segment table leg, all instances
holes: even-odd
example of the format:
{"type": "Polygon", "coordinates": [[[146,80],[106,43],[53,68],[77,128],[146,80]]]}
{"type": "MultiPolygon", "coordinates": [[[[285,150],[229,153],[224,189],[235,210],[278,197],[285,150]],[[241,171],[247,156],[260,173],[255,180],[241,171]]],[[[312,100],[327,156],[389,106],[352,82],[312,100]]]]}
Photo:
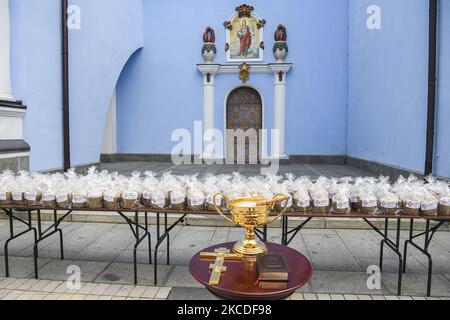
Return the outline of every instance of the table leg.
{"type": "MultiPolygon", "coordinates": [[[[404,260],[403,269],[403,273],[406,273],[407,263],[408,245],[408,239],[404,244],[404,252],[403,256],[404,260]]],[[[414,219],[410,219],[409,234],[409,240],[412,240],[413,238],[414,219]]]]}
{"type": "MultiPolygon", "coordinates": [[[[9,245],[13,240],[17,239],[22,236],[31,232],[33,232],[34,238],[34,244],[38,243],[37,242],[37,233],[36,229],[32,227],[31,216],[31,211],[28,211],[28,221],[25,221],[14,216],[13,209],[3,209],[8,216],[9,220],[9,225],[10,237],[6,241],[4,245],[5,265],[5,276],[10,278],[9,257],[9,245]],[[28,229],[18,234],[14,234],[14,221],[15,219],[24,224],[28,227],[28,229]]],[[[36,280],[38,277],[37,259],[38,259],[36,250],[33,250],[34,266],[34,273],[36,280]]]]}
{"type": "Polygon", "coordinates": [[[379,267],[381,272],[383,271],[384,253],[384,245],[388,238],[388,237],[389,220],[385,219],[384,230],[384,237],[381,242],[380,245],[380,256],[379,267]]]}
{"type": "Polygon", "coordinates": [[[403,268],[403,258],[399,250],[400,250],[400,246],[401,228],[401,219],[397,219],[397,227],[396,244],[395,248],[397,249],[393,252],[397,253],[399,261],[398,281],[398,295],[400,296],[402,292],[402,288],[403,268]]]}
{"type": "Polygon", "coordinates": [[[148,216],[148,212],[145,212],[145,229],[148,235],[148,243],[149,259],[149,263],[151,266],[152,262],[152,257],[151,240],[151,235],[149,231],[148,216]]]}
{"type": "Polygon", "coordinates": [[[424,248],[425,248],[424,252],[428,259],[429,264],[428,267],[428,273],[427,292],[427,296],[430,297],[431,295],[432,280],[433,266],[433,262],[432,257],[429,253],[428,251],[430,240],[430,233],[429,235],[430,229],[430,220],[427,220],[426,223],[425,237],[425,241],[424,248]]]}
{"type": "Polygon", "coordinates": [[[157,243],[154,250],[154,282],[157,286],[158,272],[158,250],[161,244],[165,241],[167,241],[167,264],[171,263],[170,262],[170,233],[176,226],[184,221],[187,215],[186,213],[176,221],[170,226],[168,226],[168,220],[167,213],[164,213],[165,217],[164,218],[164,234],[161,235],[160,230],[161,221],[160,220],[160,213],[157,213],[157,243]]]}
{"type": "Polygon", "coordinates": [[[166,252],[167,258],[166,256],[167,261],[167,265],[170,265],[170,233],[168,231],[168,217],[166,212],[165,214],[165,233],[167,234],[166,243],[166,252]]]}
{"type": "Polygon", "coordinates": [[[134,247],[133,253],[134,271],[134,284],[136,285],[138,281],[137,276],[137,248],[139,244],[139,219],[138,212],[135,212],[135,235],[136,243],[134,247]]]}

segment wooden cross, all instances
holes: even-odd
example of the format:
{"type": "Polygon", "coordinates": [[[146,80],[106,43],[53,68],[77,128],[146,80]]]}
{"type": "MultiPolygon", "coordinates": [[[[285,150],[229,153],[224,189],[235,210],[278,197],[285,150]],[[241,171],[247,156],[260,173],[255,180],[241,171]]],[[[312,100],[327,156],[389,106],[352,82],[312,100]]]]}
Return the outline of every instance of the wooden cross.
{"type": "Polygon", "coordinates": [[[209,266],[209,270],[211,270],[211,276],[209,282],[210,285],[215,286],[219,285],[221,276],[228,269],[224,265],[225,260],[239,261],[243,261],[243,256],[238,254],[231,254],[229,249],[224,248],[216,249],[214,253],[204,252],[200,253],[200,258],[205,259],[215,259],[215,263],[209,266]]]}

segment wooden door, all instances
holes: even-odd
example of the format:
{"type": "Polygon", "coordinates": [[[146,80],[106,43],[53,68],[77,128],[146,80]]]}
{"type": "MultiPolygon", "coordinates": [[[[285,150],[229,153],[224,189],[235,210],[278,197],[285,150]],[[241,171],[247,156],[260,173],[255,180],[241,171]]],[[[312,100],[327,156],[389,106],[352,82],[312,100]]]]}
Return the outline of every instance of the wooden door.
{"type": "Polygon", "coordinates": [[[262,122],[262,99],[259,93],[254,89],[250,87],[239,87],[231,92],[227,100],[226,109],[226,113],[227,129],[235,130],[242,129],[246,134],[245,142],[235,136],[229,135],[229,130],[227,136],[227,157],[234,156],[234,161],[241,163],[245,156],[245,163],[249,163],[250,160],[260,162],[260,149],[262,122]]]}

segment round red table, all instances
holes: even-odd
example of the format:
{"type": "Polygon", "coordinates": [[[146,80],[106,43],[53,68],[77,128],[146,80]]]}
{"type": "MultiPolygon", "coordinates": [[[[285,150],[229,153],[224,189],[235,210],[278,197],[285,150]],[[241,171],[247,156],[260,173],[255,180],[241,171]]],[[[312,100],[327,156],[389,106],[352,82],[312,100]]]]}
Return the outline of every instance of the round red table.
{"type": "MultiPolygon", "coordinates": [[[[211,273],[208,267],[215,262],[211,259],[200,259],[200,252],[191,259],[189,270],[193,277],[202,284],[214,294],[226,299],[237,300],[273,300],[286,298],[308,283],[311,278],[313,273],[312,266],[308,259],[302,254],[291,248],[276,244],[270,243],[266,243],[270,253],[279,253],[284,255],[289,268],[289,281],[285,287],[281,289],[262,289],[254,283],[257,281],[256,261],[249,259],[242,261],[225,261],[224,265],[228,270],[222,274],[219,286],[210,286],[209,281],[211,273]]],[[[222,248],[230,249],[231,253],[235,242],[212,246],[212,247],[202,250],[202,252],[213,252],[217,249],[222,248]]]]}

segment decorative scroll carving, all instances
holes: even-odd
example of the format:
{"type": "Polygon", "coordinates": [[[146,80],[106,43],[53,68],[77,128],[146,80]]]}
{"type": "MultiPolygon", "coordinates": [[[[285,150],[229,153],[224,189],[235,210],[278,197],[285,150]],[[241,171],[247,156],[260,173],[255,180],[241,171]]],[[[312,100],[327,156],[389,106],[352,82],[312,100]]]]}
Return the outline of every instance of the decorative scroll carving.
{"type": "Polygon", "coordinates": [[[251,66],[246,63],[244,63],[240,65],[240,80],[244,83],[248,82],[250,78],[250,72],[251,66]]]}
{"type": "Polygon", "coordinates": [[[239,18],[247,17],[249,18],[251,17],[251,13],[254,11],[254,7],[251,6],[246,4],[244,4],[237,7],[236,10],[238,12],[239,18]]]}

